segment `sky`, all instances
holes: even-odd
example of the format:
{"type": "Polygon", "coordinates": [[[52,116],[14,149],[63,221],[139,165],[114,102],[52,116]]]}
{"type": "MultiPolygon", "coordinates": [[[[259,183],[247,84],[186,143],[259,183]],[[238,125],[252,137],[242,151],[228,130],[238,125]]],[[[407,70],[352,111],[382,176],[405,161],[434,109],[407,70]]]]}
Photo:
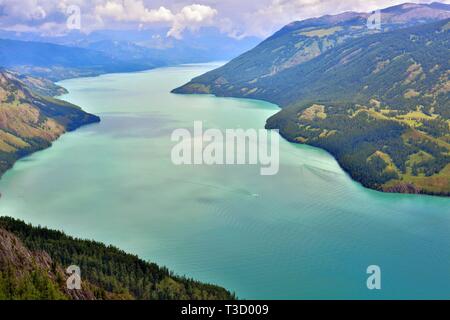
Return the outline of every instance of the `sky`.
{"type": "MultiPolygon", "coordinates": [[[[164,27],[168,29],[166,36],[181,39],[185,30],[197,31],[204,27],[215,27],[231,37],[240,38],[248,36],[266,37],[290,22],[307,18],[339,13],[346,11],[361,11],[366,12],[406,2],[429,3],[433,1],[395,0],[347,0],[343,1],[331,0],[0,0],[0,29],[22,32],[32,31],[48,36],[64,34],[74,28],[86,33],[96,30],[109,29],[147,29],[164,27]]],[[[450,0],[442,0],[439,2],[450,3],[450,0]]]]}

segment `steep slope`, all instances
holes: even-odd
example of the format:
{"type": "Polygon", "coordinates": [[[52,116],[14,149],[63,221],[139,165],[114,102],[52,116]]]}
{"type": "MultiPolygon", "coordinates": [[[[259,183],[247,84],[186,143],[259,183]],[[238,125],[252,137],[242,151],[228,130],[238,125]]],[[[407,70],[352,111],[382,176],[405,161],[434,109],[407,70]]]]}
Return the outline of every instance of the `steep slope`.
{"type": "Polygon", "coordinates": [[[222,67],[194,79],[186,85],[175,90],[176,93],[209,93],[226,96],[252,96],[252,89],[256,83],[262,80],[270,82],[272,78],[282,71],[290,69],[307,62],[334,48],[354,39],[373,34],[450,18],[450,5],[434,3],[432,4],[405,4],[381,10],[381,30],[372,30],[367,27],[367,20],[370,14],[364,13],[349,12],[333,16],[327,16],[292,23],[286,26],[253,49],[234,59],[222,67]]]}
{"type": "Polygon", "coordinates": [[[51,81],[47,79],[34,77],[28,75],[24,75],[16,73],[13,74],[19,79],[32,91],[42,96],[46,96],[53,97],[68,93],[66,89],[62,87],[57,85],[51,81]]]}
{"type": "MultiPolygon", "coordinates": [[[[291,141],[313,145],[326,149],[336,157],[343,168],[355,179],[368,187],[389,192],[423,193],[445,195],[450,195],[450,94],[449,39],[450,19],[438,22],[364,36],[347,41],[310,60],[243,85],[228,82],[225,77],[216,78],[219,69],[194,80],[175,92],[213,93],[220,95],[262,99],[279,104],[284,109],[269,119],[266,126],[270,129],[280,129],[281,134],[291,141]]],[[[233,73],[246,77],[247,71],[236,68],[233,73]]]]}
{"type": "Polygon", "coordinates": [[[77,299],[94,299],[95,297],[91,290],[92,286],[86,283],[81,291],[67,290],[64,286],[64,279],[67,277],[60,266],[56,266],[51,258],[46,252],[40,251],[33,252],[27,248],[17,236],[1,227],[0,228],[0,300],[22,300],[29,299],[38,300],[42,299],[49,300],[66,300],[70,298],[77,299]]]}
{"type": "Polygon", "coordinates": [[[0,70],[0,176],[11,167],[16,160],[33,152],[49,147],[54,140],[67,131],[71,131],[83,125],[100,121],[98,117],[84,112],[78,106],[46,96],[40,95],[31,90],[25,83],[32,84],[31,87],[38,88],[43,93],[51,93],[62,90],[52,84],[48,88],[49,82],[45,80],[28,77],[22,78],[16,74],[5,70],[0,70]]]}
{"type": "Polygon", "coordinates": [[[36,228],[14,219],[6,217],[0,217],[0,300],[11,299],[43,299],[47,300],[60,299],[93,300],[100,299],[104,300],[117,299],[155,299],[159,300],[176,299],[235,299],[234,295],[224,289],[217,286],[206,284],[182,277],[175,276],[165,268],[144,261],[135,256],[126,253],[116,248],[99,243],[71,238],[60,232],[41,228],[36,228]],[[81,290],[67,290],[66,280],[68,276],[64,271],[69,265],[76,265],[80,267],[81,273],[81,290]]]}

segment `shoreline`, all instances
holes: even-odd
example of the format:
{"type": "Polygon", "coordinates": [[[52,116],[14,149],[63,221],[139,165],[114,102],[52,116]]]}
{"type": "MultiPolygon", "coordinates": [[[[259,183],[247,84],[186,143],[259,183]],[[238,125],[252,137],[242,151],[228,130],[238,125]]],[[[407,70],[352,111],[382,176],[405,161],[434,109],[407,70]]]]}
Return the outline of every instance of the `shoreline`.
{"type": "MultiPolygon", "coordinates": [[[[103,73],[97,73],[90,75],[82,75],[73,77],[65,78],[55,81],[49,79],[44,77],[39,77],[49,81],[53,84],[62,88],[65,92],[56,95],[48,96],[61,101],[65,103],[71,103],[68,101],[61,98],[70,92],[60,83],[62,82],[74,79],[91,78],[95,78],[106,75],[123,74],[130,74],[141,73],[153,70],[163,68],[170,67],[172,66],[161,66],[143,70],[131,71],[123,71],[103,73]]],[[[26,158],[38,152],[43,151],[52,147],[53,142],[57,141],[60,137],[66,134],[77,130],[83,127],[101,122],[101,118],[99,115],[95,114],[85,111],[82,107],[77,105],[81,111],[89,115],[91,115],[98,119],[95,121],[90,121],[75,127],[74,129],[68,129],[55,139],[50,141],[48,146],[31,151],[24,154],[20,156],[16,159],[4,170],[0,170],[0,180],[4,175],[5,173],[14,168],[14,166],[18,161],[26,158]]],[[[1,198],[1,190],[0,192],[0,200],[1,198]]]]}
{"type": "MultiPolygon", "coordinates": [[[[352,181],[367,189],[386,194],[399,194],[422,195],[437,197],[450,198],[450,193],[439,193],[425,192],[422,190],[416,190],[416,192],[408,192],[386,191],[382,189],[373,188],[364,184],[364,182],[358,180],[353,177],[351,171],[344,168],[338,158],[330,151],[324,148],[307,143],[303,143],[290,139],[281,129],[279,132],[281,137],[290,143],[305,145],[316,148],[326,152],[335,159],[339,166],[348,176],[352,181]]],[[[52,97],[58,99],[64,102],[69,102],[59,98],[70,92],[60,83],[62,82],[74,79],[91,78],[95,78],[108,75],[121,74],[132,74],[141,73],[164,68],[176,67],[176,65],[171,66],[165,66],[152,68],[144,70],[95,74],[91,76],[86,76],[74,77],[60,80],[52,83],[63,88],[67,92],[52,97]]],[[[16,162],[29,156],[35,153],[43,151],[51,147],[53,142],[59,139],[63,135],[71,132],[85,126],[96,124],[101,122],[101,117],[97,115],[93,114],[93,116],[97,117],[99,121],[92,121],[81,125],[72,130],[67,130],[54,140],[52,140],[48,146],[28,153],[17,158],[11,165],[11,166],[2,172],[0,170],[0,180],[4,174],[13,168],[16,162]]],[[[213,93],[204,93],[200,92],[194,93],[176,92],[180,88],[175,88],[169,92],[173,94],[190,95],[208,95],[220,98],[229,98],[251,100],[273,104],[280,110],[284,109],[278,104],[269,100],[261,99],[220,95],[213,93]]],[[[220,65],[224,63],[213,61],[209,62],[192,64],[182,64],[178,66],[201,65],[209,64],[212,65],[220,65]]],[[[277,129],[268,127],[268,122],[269,118],[267,118],[264,128],[268,130],[277,129]]],[[[91,114],[83,110],[82,107],[78,106],[84,112],[91,114]]]]}
{"type": "MultiPolygon", "coordinates": [[[[52,147],[54,142],[58,141],[61,137],[67,134],[78,130],[78,129],[97,124],[101,122],[101,120],[100,116],[96,116],[100,119],[98,121],[87,123],[77,127],[76,129],[66,131],[57,138],[51,142],[49,146],[39,149],[36,150],[26,154],[18,158],[12,163],[10,167],[2,172],[1,170],[0,173],[0,181],[6,173],[13,169],[14,169],[14,167],[18,161],[23,160],[31,156],[40,152],[46,151],[52,147]]],[[[1,198],[1,189],[0,191],[0,200],[1,198]]]]}
{"type": "MultiPolygon", "coordinates": [[[[319,149],[326,152],[335,159],[339,166],[353,182],[357,183],[357,184],[366,189],[378,192],[382,194],[393,194],[402,195],[421,196],[425,196],[445,198],[450,198],[450,194],[442,193],[429,193],[421,191],[416,193],[400,192],[392,192],[378,189],[367,186],[363,183],[352,177],[351,171],[345,169],[341,164],[338,159],[333,153],[326,149],[306,143],[301,143],[290,139],[286,136],[280,131],[280,136],[284,139],[290,143],[301,145],[304,145],[319,149]]],[[[267,130],[272,130],[271,128],[267,130]]]]}
{"type": "Polygon", "coordinates": [[[1,72],[2,82],[1,91],[9,94],[9,100],[2,100],[1,110],[4,123],[1,127],[1,132],[7,136],[2,138],[3,147],[1,151],[0,172],[0,178],[7,172],[13,168],[17,161],[33,154],[51,147],[54,141],[58,140],[62,135],[78,129],[83,126],[101,122],[100,116],[84,111],[81,107],[64,100],[55,97],[60,93],[67,92],[67,89],[57,85],[53,82],[46,79],[30,77],[31,80],[23,81],[19,74],[5,70],[1,72]],[[42,87],[37,86],[32,81],[42,81],[42,87]]]}
{"type": "MultiPolygon", "coordinates": [[[[372,190],[384,194],[414,195],[419,196],[427,196],[445,198],[450,198],[450,193],[439,193],[425,192],[422,190],[418,190],[418,192],[404,192],[386,191],[381,189],[373,188],[364,184],[363,182],[358,180],[353,177],[350,171],[345,169],[337,157],[333,153],[328,150],[324,148],[307,143],[301,143],[288,138],[280,129],[279,133],[282,138],[290,143],[301,145],[306,145],[315,148],[317,148],[328,153],[328,154],[335,159],[339,166],[348,176],[351,180],[366,189],[372,190]]],[[[213,96],[219,98],[230,98],[251,100],[263,102],[270,103],[278,107],[280,111],[284,109],[281,106],[275,102],[263,99],[249,98],[232,96],[220,95],[210,92],[206,93],[198,92],[189,93],[185,92],[176,92],[180,88],[174,88],[171,92],[172,94],[187,95],[208,95],[213,96]]],[[[264,127],[267,130],[278,129],[280,128],[272,128],[268,127],[268,118],[264,127]]]]}

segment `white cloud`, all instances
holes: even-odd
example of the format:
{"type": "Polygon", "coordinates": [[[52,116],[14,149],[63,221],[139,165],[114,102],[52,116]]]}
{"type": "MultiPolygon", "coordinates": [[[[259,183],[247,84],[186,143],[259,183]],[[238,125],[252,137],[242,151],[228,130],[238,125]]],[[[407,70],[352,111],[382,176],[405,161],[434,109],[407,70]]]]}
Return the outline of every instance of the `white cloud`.
{"type": "Polygon", "coordinates": [[[205,5],[195,4],[183,7],[179,13],[175,15],[171,29],[168,31],[167,35],[178,39],[181,38],[181,35],[184,30],[187,29],[195,30],[202,26],[209,25],[213,24],[213,18],[218,14],[217,10],[205,5]]]}
{"type": "MultiPolygon", "coordinates": [[[[180,38],[185,29],[195,30],[203,26],[212,25],[214,21],[214,17],[218,14],[218,10],[207,5],[187,3],[181,6],[165,1],[169,6],[176,7],[171,9],[165,5],[155,6],[149,6],[150,0],[29,0],[0,0],[0,11],[2,15],[0,22],[0,28],[7,30],[34,30],[40,32],[44,31],[47,33],[49,25],[59,25],[57,34],[65,24],[66,10],[70,5],[76,5],[80,7],[82,16],[82,30],[89,31],[96,29],[132,26],[140,28],[154,24],[161,26],[166,26],[170,28],[166,36],[180,38]],[[56,21],[51,19],[55,19],[55,15],[60,19],[56,21]]],[[[156,0],[151,3],[160,2],[156,0]]]]}
{"type": "Polygon", "coordinates": [[[46,11],[43,7],[38,0],[23,0],[19,1],[15,0],[0,0],[0,7],[2,7],[4,15],[17,17],[17,18],[25,20],[40,20],[45,19],[47,15],[46,11]]]}
{"type": "Polygon", "coordinates": [[[182,38],[182,32],[186,29],[194,30],[202,26],[213,24],[213,18],[218,14],[217,10],[209,6],[197,4],[193,4],[182,7],[180,11],[175,13],[163,6],[158,9],[151,9],[147,8],[142,0],[109,0],[106,2],[95,6],[95,15],[102,21],[106,20],[124,22],[139,22],[140,28],[149,23],[170,23],[170,29],[166,35],[170,37],[178,38],[182,38]]]}
{"type": "Polygon", "coordinates": [[[148,23],[157,22],[164,22],[173,21],[174,17],[173,13],[168,9],[162,6],[157,9],[148,9],[142,0],[125,0],[121,1],[113,0],[109,0],[104,3],[96,5],[95,9],[95,13],[99,18],[103,19],[105,18],[118,21],[137,22],[144,22],[148,23]]]}
{"type": "MultiPolygon", "coordinates": [[[[216,26],[223,32],[237,38],[249,35],[262,37],[266,37],[286,24],[296,20],[320,16],[326,14],[334,14],[346,11],[368,11],[405,2],[431,2],[436,0],[348,0],[344,1],[328,0],[198,0],[0,0],[0,29],[11,29],[19,25],[24,30],[27,26],[37,31],[49,29],[49,23],[54,23],[64,28],[66,17],[65,13],[68,6],[77,5],[81,8],[82,18],[82,31],[88,32],[97,29],[144,28],[165,26],[169,28],[168,36],[180,38],[185,30],[195,30],[203,26],[216,26]]],[[[441,2],[450,3],[450,0],[437,0],[441,2]]]]}

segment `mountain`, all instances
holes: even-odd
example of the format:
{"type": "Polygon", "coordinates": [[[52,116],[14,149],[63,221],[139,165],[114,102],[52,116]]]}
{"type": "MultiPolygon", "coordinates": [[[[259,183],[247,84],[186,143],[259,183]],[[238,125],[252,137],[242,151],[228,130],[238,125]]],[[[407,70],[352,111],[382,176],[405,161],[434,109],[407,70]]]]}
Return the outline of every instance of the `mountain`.
{"type": "Polygon", "coordinates": [[[20,81],[24,83],[27,88],[36,93],[43,96],[53,97],[69,93],[66,89],[58,85],[47,79],[34,77],[26,75],[15,73],[14,74],[20,81]]]}
{"type": "Polygon", "coordinates": [[[235,296],[223,288],[213,285],[201,283],[188,278],[176,276],[170,271],[155,264],[144,261],[133,255],[128,254],[114,247],[91,241],[76,239],[68,236],[61,232],[39,227],[33,227],[21,221],[6,217],[0,217],[0,300],[24,299],[43,300],[113,300],[134,299],[157,300],[214,300],[235,299],[235,296]],[[80,267],[81,275],[81,290],[68,290],[66,282],[68,275],[64,272],[70,265],[76,265],[80,267]]]}
{"type": "Polygon", "coordinates": [[[229,60],[255,46],[261,39],[254,37],[247,37],[240,39],[232,38],[215,28],[210,28],[204,27],[195,31],[184,31],[182,39],[177,39],[166,36],[168,29],[130,30],[125,33],[122,31],[104,30],[95,32],[87,36],[82,34],[77,36],[73,33],[71,37],[61,38],[51,38],[47,37],[45,41],[58,41],[65,45],[80,47],[96,50],[109,54],[118,59],[140,63],[151,61],[156,61],[168,65],[172,65],[184,63],[194,63],[229,60]]]}
{"type": "Polygon", "coordinates": [[[145,70],[159,65],[150,63],[142,64],[120,60],[98,51],[82,48],[78,48],[59,45],[48,43],[24,41],[4,39],[0,39],[0,63],[2,67],[16,71],[22,74],[27,74],[39,77],[43,77],[55,81],[68,78],[83,76],[92,76],[106,73],[145,70]]]}
{"type": "Polygon", "coordinates": [[[247,96],[253,94],[245,90],[249,86],[263,79],[267,81],[282,71],[290,69],[309,61],[335,47],[357,38],[372,34],[388,31],[424,23],[442,20],[450,17],[450,5],[433,3],[434,4],[405,4],[381,10],[381,30],[372,30],[367,27],[367,19],[371,14],[367,13],[347,12],[342,14],[331,16],[330,15],[291,23],[283,28],[251,50],[234,59],[222,67],[212,71],[200,77],[196,78],[189,84],[177,91],[187,93],[191,91],[209,91],[215,94],[229,96],[247,96]],[[204,84],[213,84],[212,88],[203,87],[204,84]]]}
{"type": "Polygon", "coordinates": [[[355,179],[367,187],[390,192],[423,193],[445,195],[450,195],[450,161],[449,40],[450,19],[432,23],[421,24],[445,16],[450,6],[434,4],[428,5],[402,5],[386,9],[382,11],[394,25],[386,25],[387,32],[360,31],[358,36],[352,30],[343,41],[345,34],[341,34],[333,45],[320,51],[309,50],[305,43],[320,43],[346,28],[355,29],[355,21],[361,21],[360,14],[352,13],[309,20],[289,25],[254,49],[220,68],[194,79],[183,87],[175,89],[175,93],[211,93],[221,96],[230,96],[260,99],[276,103],[284,109],[269,119],[266,128],[279,129],[281,134],[290,141],[304,143],[323,148],[335,156],[343,168],[355,179]],[[285,65],[290,58],[285,55],[293,37],[297,37],[298,51],[294,54],[304,58],[285,65]],[[398,21],[407,21],[405,28],[399,28],[398,21]],[[265,52],[267,61],[263,64],[258,63],[265,52]],[[334,24],[324,29],[323,22],[334,24]],[[307,52],[316,52],[308,57],[307,52]]]}
{"type": "Polygon", "coordinates": [[[184,63],[192,63],[228,60],[256,45],[260,39],[253,37],[246,37],[242,39],[235,39],[220,32],[215,28],[202,28],[196,32],[185,31],[182,39],[166,38],[167,28],[147,30],[100,30],[86,34],[75,30],[65,35],[55,37],[45,36],[31,32],[22,32],[0,31],[0,50],[0,60],[3,67],[13,68],[19,72],[26,73],[55,80],[80,76],[87,76],[110,72],[134,71],[184,63]]]}
{"type": "Polygon", "coordinates": [[[16,73],[0,69],[0,176],[13,165],[16,160],[33,152],[49,147],[52,142],[65,132],[74,130],[83,125],[100,121],[98,117],[84,112],[79,107],[43,94],[50,94],[65,91],[47,80],[25,76],[21,76],[16,73]]]}

